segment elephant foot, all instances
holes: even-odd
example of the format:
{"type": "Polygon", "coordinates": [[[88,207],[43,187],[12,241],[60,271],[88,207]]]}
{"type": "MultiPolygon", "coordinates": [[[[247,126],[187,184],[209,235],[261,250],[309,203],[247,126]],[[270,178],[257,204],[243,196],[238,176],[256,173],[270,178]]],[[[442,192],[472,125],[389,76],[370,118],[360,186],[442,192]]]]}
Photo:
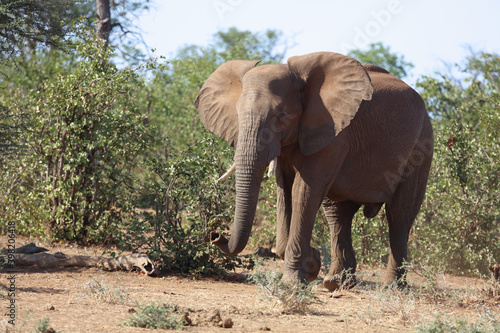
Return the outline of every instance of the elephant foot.
{"type": "Polygon", "coordinates": [[[324,287],[330,291],[341,289],[350,289],[356,286],[357,282],[355,274],[345,272],[345,271],[340,274],[333,275],[329,274],[323,279],[323,283],[324,287]]]}
{"type": "Polygon", "coordinates": [[[303,283],[311,282],[316,280],[320,271],[321,267],[321,258],[320,253],[316,248],[311,248],[311,255],[305,258],[306,259],[297,260],[297,264],[290,263],[288,260],[288,256],[285,260],[284,272],[282,280],[288,284],[303,283]]]}
{"type": "Polygon", "coordinates": [[[407,273],[405,269],[400,268],[398,269],[388,269],[385,277],[384,284],[387,288],[388,287],[395,284],[396,285],[398,289],[404,289],[408,287],[408,283],[406,277],[407,273]]]}
{"type": "Polygon", "coordinates": [[[298,272],[289,272],[285,271],[281,279],[281,281],[290,286],[296,286],[302,284],[307,283],[305,279],[300,277],[299,276],[298,272]]]}
{"type": "Polygon", "coordinates": [[[384,287],[385,289],[390,288],[393,286],[397,287],[399,289],[404,289],[408,288],[408,283],[405,278],[397,279],[391,279],[387,278],[384,282],[384,287]]]}
{"type": "Polygon", "coordinates": [[[334,291],[340,289],[341,284],[340,283],[338,280],[333,277],[325,277],[323,281],[323,284],[326,289],[330,291],[334,291]]]}
{"type": "Polygon", "coordinates": [[[316,280],[321,268],[321,257],[320,253],[316,248],[312,248],[312,257],[306,259],[305,261],[306,265],[307,277],[307,281],[310,282],[316,280]]]}

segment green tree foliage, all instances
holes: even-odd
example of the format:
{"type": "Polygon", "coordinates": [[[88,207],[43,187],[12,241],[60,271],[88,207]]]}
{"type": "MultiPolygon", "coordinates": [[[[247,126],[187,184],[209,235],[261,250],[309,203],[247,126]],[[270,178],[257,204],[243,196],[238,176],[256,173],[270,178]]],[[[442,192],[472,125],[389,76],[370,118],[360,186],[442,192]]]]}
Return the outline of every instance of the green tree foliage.
{"type": "Polygon", "coordinates": [[[6,99],[0,98],[0,162],[14,155],[21,145],[22,135],[26,128],[26,115],[22,113],[18,114],[11,111],[7,106],[3,105],[6,99]]]}
{"type": "Polygon", "coordinates": [[[136,188],[136,206],[146,207],[125,225],[126,230],[121,241],[123,248],[135,250],[139,249],[146,250],[151,258],[160,264],[161,270],[197,274],[221,274],[223,269],[232,269],[243,263],[238,257],[227,257],[210,242],[210,232],[216,230],[226,230],[233,217],[234,203],[234,182],[230,181],[223,183],[217,181],[218,175],[224,172],[227,155],[232,155],[228,148],[221,150],[220,145],[215,138],[211,138],[208,132],[204,138],[181,152],[167,142],[162,152],[145,161],[144,173],[146,177],[136,188]]]}
{"type": "Polygon", "coordinates": [[[283,55],[279,50],[284,43],[281,38],[281,33],[273,30],[269,30],[263,33],[252,33],[248,31],[242,31],[232,28],[224,32],[219,32],[214,35],[213,43],[205,47],[194,45],[186,47],[180,50],[175,58],[170,60],[168,70],[156,71],[154,79],[145,97],[149,106],[149,119],[156,124],[161,124],[159,136],[168,137],[174,146],[180,149],[184,149],[198,139],[202,138],[205,132],[193,103],[199,90],[209,76],[224,62],[236,59],[251,60],[261,60],[266,63],[277,62],[281,60],[283,55]]]}
{"type": "MultiPolygon", "coordinates": [[[[98,240],[111,235],[127,211],[125,196],[127,188],[133,184],[130,173],[139,155],[146,147],[148,130],[134,98],[137,91],[143,87],[143,82],[137,74],[130,70],[118,71],[110,61],[111,51],[96,42],[92,34],[84,37],[75,44],[74,56],[78,61],[75,67],[51,75],[36,88],[26,91],[26,87],[12,87],[2,104],[10,106],[10,112],[27,115],[24,149],[17,159],[11,160],[3,159],[6,163],[2,165],[3,178],[12,182],[2,184],[1,201],[7,215],[7,220],[16,220],[19,233],[48,233],[57,239],[98,240]]],[[[50,61],[59,62],[53,53],[50,61]]]]}
{"type": "MultiPolygon", "coordinates": [[[[145,12],[151,9],[152,0],[101,0],[104,1],[109,1],[110,17],[110,29],[109,42],[118,52],[120,61],[132,62],[136,64],[145,58],[140,46],[147,48],[142,38],[141,30],[136,24],[137,18],[145,12]]],[[[96,0],[79,0],[76,5],[71,8],[68,15],[74,19],[83,18],[87,27],[94,27],[96,20],[96,0]]]]}
{"type": "Polygon", "coordinates": [[[396,77],[401,78],[408,76],[409,71],[415,66],[411,63],[406,61],[404,56],[394,53],[392,53],[389,46],[384,46],[381,42],[369,44],[369,50],[350,50],[347,55],[356,59],[363,64],[371,64],[380,66],[384,68],[396,77]]]}
{"type": "Polygon", "coordinates": [[[0,100],[0,162],[14,157],[18,154],[25,143],[26,135],[30,113],[25,110],[27,109],[19,105],[26,101],[24,96],[29,95],[32,90],[39,90],[43,83],[50,78],[63,72],[68,72],[72,70],[76,67],[79,60],[66,53],[63,53],[59,50],[49,50],[39,49],[31,52],[29,57],[18,56],[13,62],[4,62],[0,70],[3,74],[0,78],[0,85],[1,89],[0,100]]]}
{"type": "MultiPolygon", "coordinates": [[[[32,50],[48,47],[52,49],[64,46],[66,42],[70,41],[75,32],[75,26],[82,25],[93,28],[96,18],[96,0],[0,0],[0,59],[16,60],[17,55],[29,56],[32,50]]],[[[150,9],[151,0],[110,0],[111,27],[110,44],[119,49],[122,58],[127,61],[133,61],[144,58],[143,52],[139,50],[139,45],[145,46],[139,29],[135,23],[138,16],[150,9]]]]}
{"type": "Polygon", "coordinates": [[[489,117],[494,113],[496,99],[499,93],[500,80],[499,75],[499,60],[497,54],[483,53],[471,55],[467,60],[465,67],[459,69],[462,74],[463,78],[459,79],[442,74],[439,74],[434,77],[424,77],[419,81],[418,85],[422,90],[422,95],[427,101],[427,106],[428,110],[435,119],[435,124],[444,127],[448,127],[454,123],[472,127],[480,126],[485,115],[489,117]]]}
{"type": "MultiPolygon", "coordinates": [[[[26,0],[0,0],[0,60],[10,60],[2,64],[0,71],[0,87],[9,91],[16,87],[18,96],[21,91],[25,93],[32,89],[38,89],[42,82],[60,73],[75,67],[79,60],[75,54],[69,54],[75,50],[70,44],[74,36],[82,26],[87,25],[91,30],[96,18],[96,0],[42,0],[38,1],[26,0]]],[[[120,47],[121,61],[123,65],[123,57],[126,61],[133,62],[144,57],[137,47],[138,41],[142,41],[141,36],[133,22],[135,18],[149,8],[150,0],[144,1],[115,0],[110,3],[112,15],[111,27],[116,32],[121,31],[111,35],[112,44],[120,47]]],[[[20,130],[26,127],[26,113],[15,113],[4,101],[0,103],[0,153],[4,156],[14,153],[22,144],[23,137],[20,130]]]]}
{"type": "Polygon", "coordinates": [[[268,30],[262,33],[253,33],[250,31],[240,31],[233,27],[225,31],[219,31],[214,36],[214,45],[216,50],[223,56],[226,61],[235,59],[246,60],[261,60],[265,63],[280,63],[284,58],[286,50],[286,42],[282,40],[283,36],[282,32],[275,30],[268,30]],[[283,46],[282,50],[278,51],[277,48],[283,46]]]}
{"type": "Polygon", "coordinates": [[[427,194],[419,220],[415,228],[414,238],[415,258],[446,270],[467,274],[480,272],[486,275],[487,265],[496,261],[500,255],[500,176],[500,116],[498,109],[500,102],[500,59],[498,54],[481,53],[470,57],[462,71],[465,78],[461,81],[442,75],[435,77],[424,77],[419,82],[428,110],[432,113],[436,139],[434,164],[432,169],[427,194]]]}
{"type": "Polygon", "coordinates": [[[12,58],[21,50],[28,48],[33,48],[37,43],[46,46],[54,47],[59,45],[61,41],[67,34],[71,23],[65,13],[70,9],[72,1],[68,0],[0,0],[0,58],[12,58]]]}

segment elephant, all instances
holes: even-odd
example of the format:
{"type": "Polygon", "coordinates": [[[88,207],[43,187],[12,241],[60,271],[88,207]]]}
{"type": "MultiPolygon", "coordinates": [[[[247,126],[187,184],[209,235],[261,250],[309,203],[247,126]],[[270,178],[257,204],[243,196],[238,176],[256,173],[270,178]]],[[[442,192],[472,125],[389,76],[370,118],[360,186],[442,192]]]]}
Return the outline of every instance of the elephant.
{"type": "Polygon", "coordinates": [[[234,60],[226,62],[212,73],[201,88],[194,102],[204,127],[235,147],[234,165],[225,177],[235,171],[236,176],[235,213],[230,240],[214,230],[211,235],[212,242],[229,256],[238,254],[245,248],[251,232],[256,209],[261,181],[268,166],[276,176],[277,188],[276,254],[284,260],[283,280],[291,283],[313,281],[318,277],[321,264],[319,251],[310,245],[316,214],[322,205],[331,233],[331,263],[329,272],[322,281],[328,290],[355,285],[356,261],[351,238],[352,218],[362,205],[365,217],[374,217],[384,204],[389,227],[390,253],[384,280],[387,285],[396,280],[400,287],[406,284],[405,263],[410,230],[423,201],[433,153],[433,129],[422,98],[416,91],[381,67],[373,65],[363,65],[353,58],[333,52],[318,52],[289,58],[286,64],[270,64],[258,65],[260,61],[234,60]]]}

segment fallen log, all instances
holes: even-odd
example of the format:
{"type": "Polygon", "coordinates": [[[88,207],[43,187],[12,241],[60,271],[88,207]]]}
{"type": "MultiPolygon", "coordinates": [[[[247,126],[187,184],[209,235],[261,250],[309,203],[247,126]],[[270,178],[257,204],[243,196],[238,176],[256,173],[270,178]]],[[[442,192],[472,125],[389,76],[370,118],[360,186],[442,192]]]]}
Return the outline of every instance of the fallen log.
{"type": "Polygon", "coordinates": [[[150,276],[157,276],[158,272],[153,262],[148,258],[146,254],[142,253],[131,254],[119,256],[115,258],[96,257],[77,255],[67,255],[61,252],[53,254],[47,253],[37,253],[31,254],[32,251],[15,251],[18,252],[28,252],[28,254],[24,253],[14,253],[8,255],[14,257],[16,266],[37,266],[41,268],[68,267],[95,267],[110,271],[121,270],[125,270],[130,271],[136,269],[140,270],[144,274],[150,276]]]}

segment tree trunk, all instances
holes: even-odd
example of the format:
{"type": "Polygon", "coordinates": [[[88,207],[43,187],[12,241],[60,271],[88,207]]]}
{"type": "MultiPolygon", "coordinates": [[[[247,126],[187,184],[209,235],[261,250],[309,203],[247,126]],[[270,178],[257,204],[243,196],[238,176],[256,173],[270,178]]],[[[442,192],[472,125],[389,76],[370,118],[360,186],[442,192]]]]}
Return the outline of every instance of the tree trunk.
{"type": "Polygon", "coordinates": [[[109,41],[109,38],[111,30],[111,23],[110,4],[109,0],[96,0],[96,12],[98,20],[98,23],[96,28],[98,37],[105,41],[105,45],[108,45],[109,41]]]}
{"type": "Polygon", "coordinates": [[[37,266],[41,268],[74,267],[94,267],[109,271],[125,270],[130,271],[134,269],[138,269],[144,274],[150,276],[157,276],[159,272],[146,254],[139,253],[124,255],[114,258],[95,257],[75,255],[67,255],[59,252],[54,254],[45,253],[29,254],[12,254],[16,267],[27,266],[37,266]]]}

